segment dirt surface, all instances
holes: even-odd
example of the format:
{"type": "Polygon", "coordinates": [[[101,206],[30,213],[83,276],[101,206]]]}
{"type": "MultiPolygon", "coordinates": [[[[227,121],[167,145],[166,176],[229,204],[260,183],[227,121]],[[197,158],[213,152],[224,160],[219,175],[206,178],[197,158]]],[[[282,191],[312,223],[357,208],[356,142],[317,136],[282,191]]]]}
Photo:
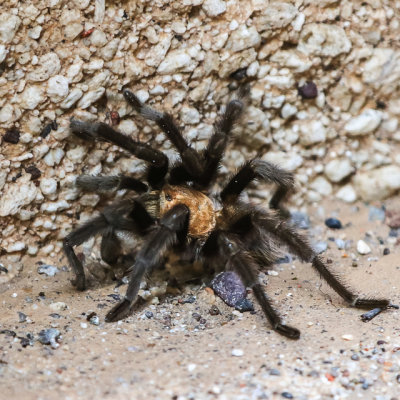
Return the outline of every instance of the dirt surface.
{"type": "MultiPolygon", "coordinates": [[[[400,397],[400,311],[388,309],[366,324],[359,316],[364,312],[347,306],[309,267],[295,259],[291,263],[275,265],[274,274],[263,277],[268,280],[267,291],[287,322],[301,330],[301,340],[291,341],[273,332],[255,303],[256,313],[240,313],[224,304],[209,288],[199,284],[186,284],[180,293],[171,294],[143,304],[132,317],[118,323],[106,324],[103,315],[117,301],[108,295],[124,293],[126,286],[115,289],[115,283],[92,288],[83,293],[76,292],[70,282],[72,274],[66,266],[66,259],[41,259],[25,258],[20,275],[1,285],[0,360],[1,398],[26,399],[223,399],[363,399],[390,400],[400,397]],[[39,343],[39,331],[51,328],[59,329],[62,337],[51,345],[39,343]],[[38,273],[38,261],[56,266],[60,271],[53,277],[38,273]],[[99,318],[99,325],[93,324],[86,319],[94,311],[99,318]],[[219,309],[220,315],[211,315],[209,311],[213,305],[219,309]]],[[[323,259],[331,259],[330,268],[343,276],[350,286],[372,297],[389,297],[395,305],[400,303],[400,247],[397,238],[389,238],[389,228],[384,221],[369,221],[369,207],[363,204],[349,206],[336,203],[326,203],[307,210],[312,227],[307,232],[313,242],[321,241],[329,244],[323,259]],[[345,228],[338,230],[327,229],[324,219],[331,216],[339,218],[345,228]],[[367,255],[358,254],[356,248],[358,239],[364,239],[373,251],[367,255]],[[332,237],[352,241],[346,250],[339,250],[332,237]],[[382,255],[386,247],[391,254],[382,255]]],[[[400,206],[398,199],[393,199],[385,205],[400,206]]]]}

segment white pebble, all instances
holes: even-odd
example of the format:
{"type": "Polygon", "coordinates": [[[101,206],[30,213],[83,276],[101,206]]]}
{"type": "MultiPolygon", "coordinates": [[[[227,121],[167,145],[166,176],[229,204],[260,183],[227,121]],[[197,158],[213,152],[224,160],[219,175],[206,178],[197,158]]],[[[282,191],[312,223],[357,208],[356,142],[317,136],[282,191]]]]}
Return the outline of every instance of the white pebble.
{"type": "Polygon", "coordinates": [[[88,324],[83,322],[81,322],[80,325],[82,329],[86,329],[88,326],[88,324]]]}
{"type": "Polygon", "coordinates": [[[56,103],[61,101],[63,99],[68,95],[69,89],[68,79],[65,77],[61,75],[55,75],[49,79],[47,89],[47,94],[52,102],[56,103]]]}
{"type": "Polygon", "coordinates": [[[55,179],[51,178],[42,178],[40,182],[40,188],[41,190],[44,195],[50,195],[56,192],[57,188],[57,182],[55,179]]]}
{"type": "Polygon", "coordinates": [[[365,241],[361,240],[360,239],[357,243],[357,250],[359,254],[364,255],[371,253],[371,249],[365,241]]]}
{"type": "Polygon", "coordinates": [[[354,340],[353,339],[353,335],[349,334],[344,334],[343,336],[342,334],[342,339],[348,341],[354,340]]]}
{"type": "Polygon", "coordinates": [[[381,122],[382,118],[382,112],[372,109],[367,109],[361,114],[351,119],[344,127],[346,132],[351,136],[365,135],[372,132],[378,127],[381,122]]]}
{"type": "Polygon", "coordinates": [[[67,309],[69,307],[63,302],[54,302],[49,305],[49,308],[53,310],[54,311],[63,311],[67,309]]]}
{"type": "Polygon", "coordinates": [[[339,199],[347,203],[352,203],[357,200],[357,195],[352,185],[349,184],[344,186],[336,192],[336,197],[339,199]]]}
{"type": "Polygon", "coordinates": [[[196,369],[197,365],[195,364],[189,364],[187,367],[188,371],[191,372],[192,372],[196,369]]]}
{"type": "Polygon", "coordinates": [[[217,16],[225,12],[226,10],[226,6],[225,1],[219,0],[205,0],[202,6],[203,10],[205,11],[208,16],[213,17],[217,16]]]}
{"type": "Polygon", "coordinates": [[[233,349],[232,351],[232,355],[236,357],[240,357],[244,355],[244,351],[241,349],[233,349]]]}

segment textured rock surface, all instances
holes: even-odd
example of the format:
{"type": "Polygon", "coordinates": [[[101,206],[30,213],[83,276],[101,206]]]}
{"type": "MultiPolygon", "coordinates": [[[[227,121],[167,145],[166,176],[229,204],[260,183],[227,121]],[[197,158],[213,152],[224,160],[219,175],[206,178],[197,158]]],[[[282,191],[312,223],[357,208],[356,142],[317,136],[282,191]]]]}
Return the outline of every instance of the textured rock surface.
{"type": "MultiPolygon", "coordinates": [[[[129,173],[139,177],[143,163],[108,143],[86,144],[69,134],[70,117],[111,123],[111,115],[119,114],[115,127],[137,139],[147,141],[170,152],[170,145],[153,125],[149,127],[124,103],[121,93],[123,86],[132,89],[148,104],[169,110],[184,126],[184,133],[199,149],[204,148],[211,133],[213,123],[240,82],[250,81],[251,91],[248,110],[237,128],[220,174],[226,174],[238,167],[245,160],[261,153],[263,158],[290,169],[296,176],[298,190],[291,200],[294,208],[332,196],[348,202],[379,199],[395,194],[399,189],[397,174],[400,163],[399,102],[400,58],[400,15],[396,2],[305,1],[213,0],[186,0],[181,2],[151,1],[75,1],[3,0],[0,6],[0,195],[0,253],[26,251],[32,255],[40,251],[55,255],[61,250],[61,240],[73,225],[88,218],[101,203],[98,196],[79,192],[73,184],[80,173],[101,174],[129,173]],[[20,136],[12,143],[3,137],[15,137],[20,136]]],[[[259,186],[256,198],[268,197],[267,186],[259,186]]]]}

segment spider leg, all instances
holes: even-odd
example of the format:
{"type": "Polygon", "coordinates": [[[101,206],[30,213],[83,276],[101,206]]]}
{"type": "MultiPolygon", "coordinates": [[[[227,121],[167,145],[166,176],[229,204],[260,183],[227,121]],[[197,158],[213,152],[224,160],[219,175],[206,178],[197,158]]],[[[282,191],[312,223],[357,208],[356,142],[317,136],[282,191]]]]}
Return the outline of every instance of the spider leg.
{"type": "Polygon", "coordinates": [[[112,245],[110,234],[111,236],[115,230],[125,230],[132,231],[143,234],[154,221],[141,204],[135,200],[127,200],[110,205],[98,216],[88,221],[70,233],[64,238],[63,247],[69,263],[75,272],[76,280],[73,282],[78,290],[85,290],[86,286],[84,270],[82,263],[75,254],[73,247],[81,244],[96,235],[102,233],[103,235],[102,247],[101,251],[105,253],[105,261],[115,261],[112,252],[117,250],[119,244],[118,240],[112,245]]]}
{"type": "Polygon", "coordinates": [[[101,215],[90,220],[76,229],[66,236],[63,242],[63,247],[69,263],[74,270],[76,278],[73,282],[77,289],[81,291],[85,290],[86,286],[86,281],[83,266],[81,262],[76,255],[73,249],[73,247],[81,244],[97,234],[106,230],[109,222],[101,215]]]}
{"type": "Polygon", "coordinates": [[[284,324],[280,316],[271,304],[271,299],[267,296],[258,280],[257,273],[257,265],[254,260],[242,245],[239,239],[236,235],[223,232],[219,232],[211,235],[204,247],[205,257],[216,256],[222,258],[224,262],[227,262],[227,266],[237,272],[243,282],[246,286],[251,287],[256,298],[273,329],[279,333],[291,339],[298,339],[300,336],[300,331],[293,327],[284,324]]]}
{"type": "Polygon", "coordinates": [[[239,91],[238,98],[230,101],[227,105],[223,114],[220,118],[214,125],[214,132],[210,139],[206,149],[200,156],[201,161],[202,171],[200,176],[193,176],[192,172],[183,165],[179,164],[171,169],[170,174],[170,180],[171,184],[178,184],[192,180],[194,180],[201,188],[208,187],[215,177],[217,171],[221,160],[226,148],[231,132],[233,126],[237,121],[242,113],[244,106],[243,98],[247,96],[249,92],[249,86],[241,86],[239,91]]]}
{"type": "Polygon", "coordinates": [[[386,308],[391,302],[387,299],[381,299],[361,298],[350,290],[341,282],[337,276],[330,271],[318,255],[314,251],[308,243],[307,240],[285,221],[270,215],[263,215],[255,218],[254,225],[268,232],[287,245],[292,252],[298,256],[305,262],[311,262],[313,267],[328,284],[347,302],[354,307],[367,309],[379,307],[386,308]]]}
{"type": "Polygon", "coordinates": [[[269,202],[270,208],[279,210],[285,217],[288,212],[280,207],[281,200],[285,197],[289,190],[293,189],[294,185],[294,178],[292,174],[268,162],[259,159],[255,159],[246,163],[230,180],[221,192],[221,198],[223,202],[232,202],[236,200],[244,189],[255,179],[263,179],[267,181],[270,181],[278,185],[278,188],[269,202]]]}
{"type": "Polygon", "coordinates": [[[249,86],[245,85],[240,88],[237,99],[231,100],[227,105],[225,111],[218,121],[214,125],[214,132],[210,139],[204,154],[205,164],[204,171],[202,177],[202,182],[205,186],[209,185],[212,180],[215,176],[229,140],[233,126],[239,119],[244,109],[245,105],[243,99],[249,95],[249,86]]]}
{"type": "Polygon", "coordinates": [[[156,186],[160,184],[168,171],[168,157],[160,151],[154,149],[150,146],[144,143],[137,141],[115,130],[105,123],[93,122],[86,122],[74,119],[70,123],[71,130],[80,138],[86,140],[97,140],[110,142],[128,151],[140,159],[141,159],[150,163],[148,174],[148,181],[152,186],[156,186]]]}
{"type": "Polygon", "coordinates": [[[158,263],[165,254],[178,240],[179,233],[187,226],[190,213],[188,207],[182,204],[178,204],[167,212],[160,220],[160,224],[155,231],[151,233],[137,255],[131,273],[127,291],[123,300],[109,311],[106,317],[106,322],[114,322],[128,316],[137,297],[141,282],[146,272],[150,272],[158,263]]]}
{"type": "Polygon", "coordinates": [[[126,189],[135,191],[139,193],[146,192],[148,188],[146,184],[142,183],[140,180],[130,177],[122,175],[116,176],[100,176],[84,175],[80,175],[76,180],[76,186],[84,190],[95,192],[104,192],[108,191],[126,189]]]}
{"type": "Polygon", "coordinates": [[[128,103],[143,117],[148,120],[154,121],[166,135],[179,152],[184,167],[192,176],[196,177],[201,175],[203,171],[201,160],[199,153],[188,144],[171,115],[167,113],[157,111],[141,102],[136,95],[125,88],[123,94],[128,103]]]}
{"type": "Polygon", "coordinates": [[[121,253],[121,244],[115,233],[115,228],[109,227],[102,235],[102,239],[100,249],[101,258],[110,265],[114,265],[116,264],[121,253]]]}

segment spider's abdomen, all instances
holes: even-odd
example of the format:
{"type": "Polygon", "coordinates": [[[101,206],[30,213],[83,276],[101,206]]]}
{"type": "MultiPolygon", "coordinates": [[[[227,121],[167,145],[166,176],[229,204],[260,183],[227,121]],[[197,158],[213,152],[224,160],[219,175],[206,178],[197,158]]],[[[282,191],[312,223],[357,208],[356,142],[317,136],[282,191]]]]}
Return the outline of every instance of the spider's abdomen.
{"type": "Polygon", "coordinates": [[[216,224],[216,220],[215,211],[211,199],[201,192],[187,187],[166,185],[163,188],[160,193],[160,217],[177,204],[184,204],[190,209],[189,231],[189,235],[193,237],[203,237],[208,235],[214,228],[216,224]]]}

